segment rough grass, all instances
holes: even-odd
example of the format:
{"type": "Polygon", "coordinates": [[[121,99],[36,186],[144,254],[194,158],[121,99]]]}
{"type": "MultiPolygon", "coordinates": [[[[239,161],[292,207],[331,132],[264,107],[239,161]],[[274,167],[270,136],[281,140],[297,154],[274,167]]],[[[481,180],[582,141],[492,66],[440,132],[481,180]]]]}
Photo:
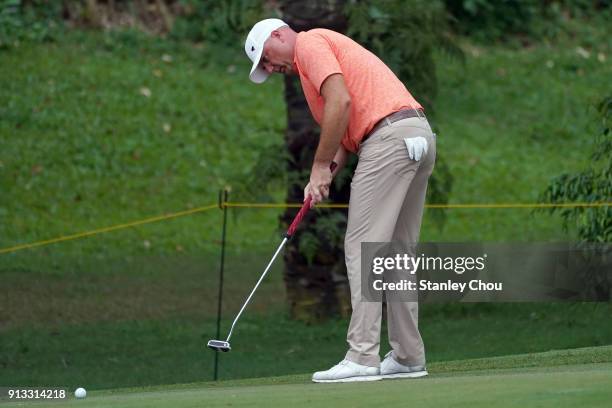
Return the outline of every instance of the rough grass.
{"type": "MultiPolygon", "coordinates": [[[[2,55],[3,63],[0,69],[0,144],[0,183],[3,193],[0,199],[0,213],[6,221],[0,225],[0,242],[2,247],[191,208],[216,203],[218,190],[233,181],[240,182],[258,160],[274,160],[264,155],[268,146],[281,144],[284,122],[283,103],[278,82],[255,89],[242,74],[245,67],[208,65],[199,49],[139,37],[128,40],[111,34],[68,33],[62,42],[24,46],[2,55]]],[[[186,250],[214,247],[219,212],[212,217],[192,217],[154,226],[155,237],[150,239],[152,249],[173,253],[178,244],[186,250]]],[[[149,230],[145,227],[116,234],[106,242],[83,242],[72,248],[89,255],[101,248],[138,253],[149,230]]]]}
{"type": "MultiPolygon", "coordinates": [[[[517,50],[490,47],[482,48],[466,45],[467,58],[464,65],[442,56],[437,61],[440,91],[436,106],[435,124],[439,130],[438,149],[447,161],[455,181],[451,203],[537,203],[540,194],[551,178],[565,172],[572,172],[587,166],[595,135],[600,131],[595,108],[596,104],[610,93],[609,84],[612,68],[608,58],[600,62],[595,49],[588,58],[582,57],[573,45],[552,48],[541,46],[517,50]]],[[[572,238],[561,229],[558,218],[551,218],[544,212],[536,212],[526,209],[449,210],[448,224],[441,232],[425,226],[422,239],[436,241],[562,241],[572,238]]],[[[609,55],[609,43],[601,42],[599,53],[609,55]]]]}
{"type": "MultiPolygon", "coordinates": [[[[261,87],[249,83],[245,75],[247,64],[239,53],[216,59],[199,48],[128,34],[71,32],[56,43],[26,44],[3,54],[0,69],[0,184],[3,193],[0,197],[0,248],[216,203],[218,189],[232,184],[234,195],[244,193],[244,181],[258,162],[281,160],[268,154],[271,148],[281,145],[285,118],[281,82],[278,77],[261,87]]],[[[593,105],[606,95],[611,71],[608,42],[604,41],[585,58],[572,45],[536,46],[522,50],[466,45],[466,64],[442,55],[437,58],[439,89],[435,113],[430,115],[439,133],[438,149],[455,175],[452,203],[534,203],[550,178],[565,171],[576,171],[587,164],[593,136],[598,132],[593,105]]],[[[215,249],[219,238],[220,212],[209,212],[111,233],[109,238],[99,236],[65,244],[51,252],[94,254],[169,252],[215,249]]],[[[523,209],[507,210],[448,210],[448,224],[440,231],[426,213],[421,238],[434,241],[558,241],[570,238],[561,229],[559,218],[523,209]]],[[[259,237],[270,237],[277,232],[278,209],[262,210],[236,210],[231,228],[237,232],[231,239],[232,244],[252,248],[259,237]]],[[[282,201],[282,187],[273,198],[282,201]]]]}

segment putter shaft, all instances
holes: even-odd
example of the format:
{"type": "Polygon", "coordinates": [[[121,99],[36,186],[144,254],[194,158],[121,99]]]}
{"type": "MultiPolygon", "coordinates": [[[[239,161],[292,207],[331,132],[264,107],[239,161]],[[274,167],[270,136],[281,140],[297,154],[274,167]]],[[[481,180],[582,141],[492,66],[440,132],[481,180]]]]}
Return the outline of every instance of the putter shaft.
{"type": "MultiPolygon", "coordinates": [[[[226,351],[230,350],[229,342],[236,324],[258,287],[265,277],[281,250],[289,239],[293,236],[298,226],[306,215],[310,208],[312,200],[312,196],[308,195],[305,200],[300,210],[289,227],[284,238],[270,261],[238,313],[233,322],[226,340],[225,339],[225,344],[221,345],[222,341],[218,340],[213,340],[209,341],[209,347],[219,350],[226,351]]],[[[330,165],[330,171],[333,173],[338,164],[332,161],[330,165]]]]}
{"type": "Polygon", "coordinates": [[[235,325],[239,319],[242,313],[248,304],[258,287],[263,280],[273,263],[275,259],[282,249],[287,241],[289,237],[285,237],[281,243],[264,271],[253,289],[245,302],[235,318],[232,324],[231,328],[227,337],[226,342],[229,342],[235,325]]]}

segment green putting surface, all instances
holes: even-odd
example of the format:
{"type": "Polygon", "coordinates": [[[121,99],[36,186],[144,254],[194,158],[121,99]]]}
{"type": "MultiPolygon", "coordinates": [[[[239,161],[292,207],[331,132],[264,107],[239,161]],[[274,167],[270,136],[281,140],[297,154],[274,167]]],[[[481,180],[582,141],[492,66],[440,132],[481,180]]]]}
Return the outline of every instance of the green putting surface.
{"type": "MultiPolygon", "coordinates": [[[[84,400],[71,400],[59,402],[29,404],[39,407],[174,407],[273,407],[280,406],[303,407],[345,407],[390,406],[433,407],[447,406],[494,407],[608,407],[612,398],[612,346],[607,346],[502,357],[441,363],[430,366],[430,377],[414,380],[387,380],[363,383],[329,384],[314,384],[309,381],[309,375],[292,376],[209,383],[175,385],[142,389],[124,389],[93,392],[84,400]]],[[[24,406],[24,403],[7,402],[4,407],[24,406]]]]}

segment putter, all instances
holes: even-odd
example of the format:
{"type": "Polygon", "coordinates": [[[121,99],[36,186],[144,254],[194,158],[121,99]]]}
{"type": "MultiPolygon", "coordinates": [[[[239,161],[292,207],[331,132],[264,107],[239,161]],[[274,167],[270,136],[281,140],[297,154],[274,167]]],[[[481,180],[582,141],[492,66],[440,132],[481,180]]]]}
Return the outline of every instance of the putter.
{"type": "MultiPolygon", "coordinates": [[[[258,287],[265,277],[274,261],[277,256],[286,243],[293,235],[298,226],[310,208],[312,197],[309,195],[305,200],[303,205],[291,224],[284,236],[283,240],[276,251],[248,297],[232,323],[229,333],[225,341],[222,340],[212,339],[208,341],[207,346],[208,347],[218,352],[229,352],[231,349],[230,340],[235,326],[241,315],[251,299],[258,287]]],[[[333,172],[337,165],[334,161],[329,168],[333,172]]]]}

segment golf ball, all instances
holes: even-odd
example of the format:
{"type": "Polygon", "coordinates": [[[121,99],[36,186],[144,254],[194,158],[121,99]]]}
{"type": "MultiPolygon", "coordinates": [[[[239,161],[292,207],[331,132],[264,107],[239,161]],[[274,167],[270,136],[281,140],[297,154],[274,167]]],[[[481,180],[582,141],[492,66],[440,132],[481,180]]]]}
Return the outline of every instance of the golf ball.
{"type": "Polygon", "coordinates": [[[86,391],[85,389],[80,387],[81,388],[77,388],[74,393],[75,397],[79,399],[82,399],[86,397],[86,391]]]}

